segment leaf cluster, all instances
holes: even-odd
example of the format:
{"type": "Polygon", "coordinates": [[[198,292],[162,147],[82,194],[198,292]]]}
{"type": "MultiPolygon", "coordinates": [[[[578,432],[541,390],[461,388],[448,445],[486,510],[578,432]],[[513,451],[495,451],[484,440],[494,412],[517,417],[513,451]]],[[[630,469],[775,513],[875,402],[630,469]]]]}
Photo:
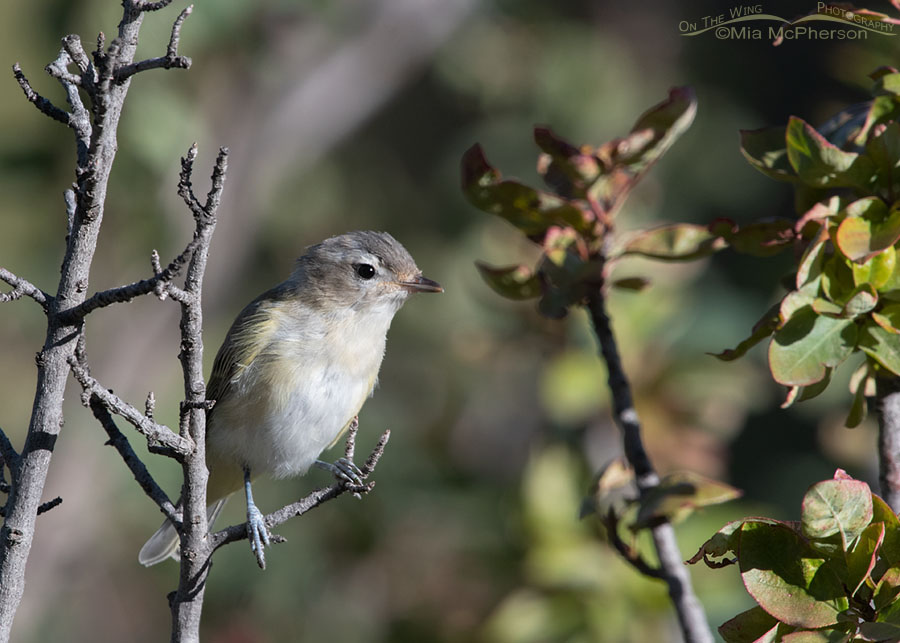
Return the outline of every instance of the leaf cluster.
{"type": "Polygon", "coordinates": [[[727,221],[716,221],[708,228],[739,251],[776,251],[792,246],[799,259],[787,294],[755,324],[751,335],[734,348],[718,354],[719,359],[732,360],[742,356],[750,347],[769,337],[768,358],[773,379],[790,388],[785,405],[816,396],[827,387],[833,370],[854,353],[864,353],[866,361],[853,377],[852,390],[856,397],[846,424],[856,426],[865,416],[865,396],[873,394],[874,378],[880,374],[900,375],[900,268],[897,257],[900,244],[900,90],[900,72],[885,67],[872,74],[875,84],[873,101],[844,110],[818,131],[801,118],[791,117],[786,127],[741,132],[742,153],[755,168],[774,179],[795,185],[798,219],[771,221],[767,230],[755,229],[761,241],[756,249],[740,243],[749,233],[727,221]]]}
{"type": "Polygon", "coordinates": [[[803,498],[800,522],[790,522],[754,517],[728,523],[708,540],[688,562],[693,564],[702,561],[713,569],[737,564],[746,588],[758,605],[736,616],[719,627],[719,632],[728,643],[759,641],[895,641],[900,639],[900,521],[890,507],[863,482],[854,479],[838,469],[833,478],[811,486],[803,498]]]}
{"type": "MultiPolygon", "coordinates": [[[[476,208],[505,219],[542,248],[541,258],[535,268],[522,265],[495,267],[479,262],[478,269],[488,285],[504,297],[516,300],[539,298],[539,310],[549,318],[563,317],[570,306],[584,303],[589,292],[595,291],[604,284],[612,240],[614,218],[627,196],[648,170],[692,123],[696,110],[696,99],[691,88],[671,89],[668,99],[651,108],[640,117],[628,135],[608,141],[598,147],[574,145],[558,136],[548,128],[540,126],[534,129],[534,139],[540,150],[537,167],[550,191],[537,189],[512,179],[503,179],[499,171],[489,164],[479,144],[474,145],[464,154],[461,165],[463,193],[476,208]]],[[[612,285],[628,289],[642,289],[647,283],[640,279],[625,279],[612,285]]]]}

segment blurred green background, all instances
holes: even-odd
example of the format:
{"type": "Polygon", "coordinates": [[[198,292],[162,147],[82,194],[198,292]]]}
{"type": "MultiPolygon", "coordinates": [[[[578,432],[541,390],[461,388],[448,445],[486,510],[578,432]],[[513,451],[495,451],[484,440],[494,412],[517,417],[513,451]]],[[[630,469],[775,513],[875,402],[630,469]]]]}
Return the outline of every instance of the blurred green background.
{"type": "MultiPolygon", "coordinates": [[[[91,287],[95,290],[146,277],[153,247],[167,260],[184,246],[193,224],[175,192],[180,157],[194,140],[201,146],[195,182],[202,192],[218,145],[231,147],[230,169],[205,285],[206,357],[209,364],[235,314],[256,294],[285,277],[304,246],[349,229],[387,229],[407,246],[426,275],[445,285],[445,295],[412,300],[395,320],[378,390],[361,415],[360,453],[387,427],[394,435],[376,475],[377,491],[360,502],[346,496],[278,529],[289,541],[269,552],[269,570],[261,573],[243,542],[218,553],[206,592],[204,641],[234,643],[319,640],[380,643],[483,641],[502,643],[679,640],[663,586],[640,578],[597,539],[597,525],[576,518],[591,473],[621,452],[591,331],[581,311],[561,323],[542,320],[531,305],[504,302],[479,281],[472,261],[529,262],[535,252],[511,227],[469,207],[459,192],[458,161],[475,140],[503,172],[537,184],[531,127],[542,122],[572,141],[595,144],[627,132],[638,115],[677,85],[694,85],[700,102],[696,123],[635,191],[620,217],[625,230],[667,221],[707,222],[722,215],[740,222],[793,212],[790,190],[752,170],[739,154],[737,130],[785,123],[791,113],[818,124],[847,103],[867,99],[868,72],[897,60],[894,38],[834,42],[717,40],[713,34],[680,37],[678,22],[726,12],[738,3],[704,1],[688,4],[525,0],[221,1],[198,2],[184,26],[180,53],[193,57],[191,71],[152,71],[134,78],[120,128],[119,145],[91,287]]],[[[764,350],[727,365],[706,355],[736,344],[776,297],[791,256],[764,261],[725,253],[703,262],[670,265],[634,260],[617,268],[617,276],[649,276],[654,286],[643,294],[614,294],[609,305],[646,431],[647,447],[661,472],[687,467],[744,489],[745,499],[698,515],[677,528],[685,558],[726,521],[753,514],[796,519],[804,489],[840,467],[873,483],[876,429],[872,421],[850,432],[841,426],[849,404],[846,367],[822,398],[782,411],[782,392],[766,376],[764,350]]],[[[79,401],[74,381],[45,496],[65,502],[40,519],[14,641],[161,641],[169,637],[166,595],[177,584],[177,566],[139,567],[136,550],[161,521],[79,401]]],[[[0,265],[54,291],[65,231],[62,191],[74,178],[71,134],[27,104],[10,72],[0,84],[0,265]]],[[[174,427],[180,391],[176,305],[148,298],[90,316],[87,351],[96,377],[137,405],[155,390],[158,418],[174,427]]],[[[42,72],[65,34],[78,32],[88,47],[99,29],[113,35],[121,10],[113,0],[6,1],[0,28],[0,60],[7,69],[18,60],[38,91],[62,104],[63,91],[42,72]]],[[[43,315],[25,300],[1,307],[0,425],[21,445],[34,391],[33,357],[43,341],[43,315]]],[[[714,627],[750,604],[735,570],[691,569],[714,627]]],[[[258,484],[257,502],[269,511],[330,480],[315,471],[303,479],[258,484]]],[[[164,53],[171,23],[184,1],[145,20],[139,55],[164,53]]],[[[149,464],[173,496],[178,494],[178,468],[154,456],[149,464]]],[[[810,2],[772,2],[762,9],[789,19],[815,8],[810,2]]],[[[243,520],[242,502],[232,502],[221,523],[243,520]]]]}

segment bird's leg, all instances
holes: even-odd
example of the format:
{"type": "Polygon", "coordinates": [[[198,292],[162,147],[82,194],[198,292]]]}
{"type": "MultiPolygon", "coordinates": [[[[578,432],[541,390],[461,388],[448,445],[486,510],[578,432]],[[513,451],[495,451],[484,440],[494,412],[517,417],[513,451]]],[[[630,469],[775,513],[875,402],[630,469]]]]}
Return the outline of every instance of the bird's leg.
{"type": "Polygon", "coordinates": [[[313,463],[317,467],[323,469],[332,473],[339,482],[354,486],[362,486],[364,483],[362,478],[363,473],[349,458],[343,457],[333,463],[317,460],[313,463]]]}
{"type": "Polygon", "coordinates": [[[247,534],[251,545],[251,549],[255,555],[260,568],[265,569],[265,560],[264,547],[269,545],[271,541],[270,534],[264,520],[264,516],[254,503],[252,495],[250,471],[249,467],[243,467],[244,479],[244,485],[247,508],[247,534]]]}

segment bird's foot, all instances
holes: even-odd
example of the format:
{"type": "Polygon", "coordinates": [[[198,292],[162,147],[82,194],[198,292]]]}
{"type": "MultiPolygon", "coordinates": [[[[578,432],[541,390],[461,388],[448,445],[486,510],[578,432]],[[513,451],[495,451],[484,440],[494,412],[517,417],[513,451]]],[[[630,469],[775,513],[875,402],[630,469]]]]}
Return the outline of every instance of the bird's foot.
{"type": "Polygon", "coordinates": [[[334,475],[337,480],[347,486],[360,487],[364,485],[363,476],[363,472],[348,458],[343,457],[331,463],[318,460],[314,462],[315,466],[330,472],[334,475]]]}
{"type": "Polygon", "coordinates": [[[248,504],[247,511],[247,531],[252,550],[261,569],[266,569],[264,546],[270,546],[271,540],[271,535],[265,523],[264,517],[260,510],[253,504],[248,504]]]}

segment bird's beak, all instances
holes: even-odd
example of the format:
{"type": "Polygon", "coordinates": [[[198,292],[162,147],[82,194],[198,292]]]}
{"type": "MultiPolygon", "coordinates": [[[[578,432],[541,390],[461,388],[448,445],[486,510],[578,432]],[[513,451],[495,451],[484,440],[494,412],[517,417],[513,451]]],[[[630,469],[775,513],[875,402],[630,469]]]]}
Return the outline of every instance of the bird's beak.
{"type": "Polygon", "coordinates": [[[419,275],[408,281],[403,281],[397,282],[398,285],[412,293],[419,292],[427,292],[438,293],[443,292],[443,287],[436,282],[420,275],[419,275]]]}

